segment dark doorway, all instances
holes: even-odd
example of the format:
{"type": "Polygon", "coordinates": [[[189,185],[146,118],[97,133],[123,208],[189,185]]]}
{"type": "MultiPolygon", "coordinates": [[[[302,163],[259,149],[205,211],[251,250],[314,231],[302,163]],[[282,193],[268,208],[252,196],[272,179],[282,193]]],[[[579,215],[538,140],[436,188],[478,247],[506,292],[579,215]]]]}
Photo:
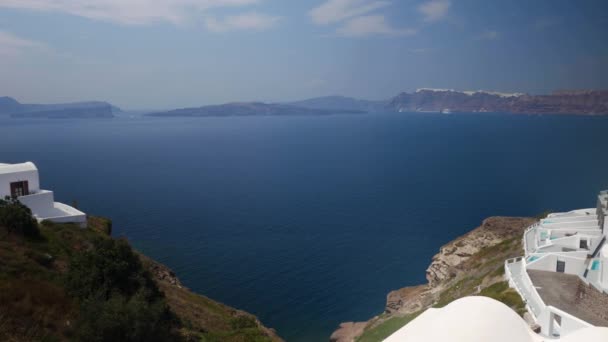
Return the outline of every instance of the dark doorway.
{"type": "Polygon", "coordinates": [[[580,246],[578,246],[582,249],[586,249],[587,250],[589,249],[588,245],[587,240],[582,240],[584,239],[580,240],[580,246]]]}
{"type": "Polygon", "coordinates": [[[28,181],[17,181],[19,182],[14,182],[10,183],[11,196],[13,197],[17,197],[27,195],[29,194],[29,186],[28,181]]]}
{"type": "Polygon", "coordinates": [[[556,272],[564,273],[565,271],[565,265],[566,265],[565,261],[559,261],[559,260],[557,261],[556,272]]]}

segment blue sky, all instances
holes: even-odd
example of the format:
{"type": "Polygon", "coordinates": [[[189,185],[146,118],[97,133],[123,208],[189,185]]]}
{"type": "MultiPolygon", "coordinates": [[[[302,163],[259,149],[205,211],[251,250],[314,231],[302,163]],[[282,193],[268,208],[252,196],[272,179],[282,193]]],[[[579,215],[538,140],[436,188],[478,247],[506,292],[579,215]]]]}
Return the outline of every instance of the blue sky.
{"type": "Polygon", "coordinates": [[[23,102],[58,102],[97,99],[105,100],[126,108],[166,108],[205,105],[233,101],[282,101],[337,94],[369,99],[383,99],[421,87],[544,93],[557,89],[608,88],[608,1],[517,0],[503,1],[477,0],[95,0],[0,0],[0,95],[12,96],[23,102]]]}

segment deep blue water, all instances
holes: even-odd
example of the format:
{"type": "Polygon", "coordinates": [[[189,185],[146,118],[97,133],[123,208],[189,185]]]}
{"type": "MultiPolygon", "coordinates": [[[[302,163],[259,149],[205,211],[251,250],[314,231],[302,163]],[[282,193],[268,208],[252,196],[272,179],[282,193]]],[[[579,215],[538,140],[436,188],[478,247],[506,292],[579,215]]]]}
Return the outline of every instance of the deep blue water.
{"type": "Polygon", "coordinates": [[[340,321],[367,319],[383,310],[386,294],[393,289],[424,282],[425,269],[441,245],[477,226],[483,218],[493,215],[534,215],[546,209],[561,210],[594,206],[596,192],[608,186],[608,118],[550,116],[395,114],[339,116],[320,117],[253,117],[161,119],[59,120],[28,121],[6,120],[0,121],[0,162],[34,161],[40,167],[42,186],[55,191],[57,199],[69,203],[77,199],[81,210],[113,218],[116,236],[126,236],[138,249],[173,268],[188,287],[218,300],[253,313],[289,341],[325,341],[340,321]]]}

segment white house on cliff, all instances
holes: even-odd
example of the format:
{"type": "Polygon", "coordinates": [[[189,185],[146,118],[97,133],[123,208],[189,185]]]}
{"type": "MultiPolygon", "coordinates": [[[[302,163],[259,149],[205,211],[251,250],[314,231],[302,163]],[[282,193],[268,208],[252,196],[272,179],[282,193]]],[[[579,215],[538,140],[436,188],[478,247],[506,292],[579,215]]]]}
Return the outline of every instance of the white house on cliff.
{"type": "Polygon", "coordinates": [[[16,164],[0,164],[0,198],[4,198],[8,196],[15,197],[23,204],[30,208],[34,217],[39,221],[47,220],[59,223],[76,223],[82,227],[86,227],[86,214],[72,207],[62,203],[54,201],[54,196],[53,191],[40,189],[39,173],[37,167],[31,162],[16,164]]]}
{"type": "Polygon", "coordinates": [[[608,342],[608,191],[601,191],[598,196],[596,208],[579,209],[566,212],[553,213],[526,229],[522,241],[524,256],[507,260],[505,264],[505,274],[510,286],[518,292],[525,303],[532,322],[525,321],[504,304],[486,297],[467,297],[459,299],[442,308],[430,308],[387,338],[383,342],[425,342],[430,341],[477,342],[608,342]],[[534,331],[529,327],[529,323],[536,327],[534,331]]]}

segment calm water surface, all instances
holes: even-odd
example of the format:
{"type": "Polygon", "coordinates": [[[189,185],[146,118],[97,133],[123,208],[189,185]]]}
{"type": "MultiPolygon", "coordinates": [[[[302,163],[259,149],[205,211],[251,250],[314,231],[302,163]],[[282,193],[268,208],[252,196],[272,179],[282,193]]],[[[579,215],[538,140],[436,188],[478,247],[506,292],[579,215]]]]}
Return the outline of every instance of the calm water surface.
{"type": "Polygon", "coordinates": [[[113,218],[116,236],[127,236],[138,249],[173,268],[186,286],[228,304],[251,312],[289,341],[325,341],[340,321],[367,319],[383,310],[387,291],[424,282],[425,269],[441,245],[477,226],[483,218],[493,215],[533,215],[547,209],[560,210],[595,206],[595,192],[608,186],[608,118],[547,116],[396,114],[311,117],[260,117],[84,120],[0,121],[0,162],[34,161],[41,171],[42,186],[54,190],[57,199],[71,204],[74,199],[86,212],[113,218]]]}

